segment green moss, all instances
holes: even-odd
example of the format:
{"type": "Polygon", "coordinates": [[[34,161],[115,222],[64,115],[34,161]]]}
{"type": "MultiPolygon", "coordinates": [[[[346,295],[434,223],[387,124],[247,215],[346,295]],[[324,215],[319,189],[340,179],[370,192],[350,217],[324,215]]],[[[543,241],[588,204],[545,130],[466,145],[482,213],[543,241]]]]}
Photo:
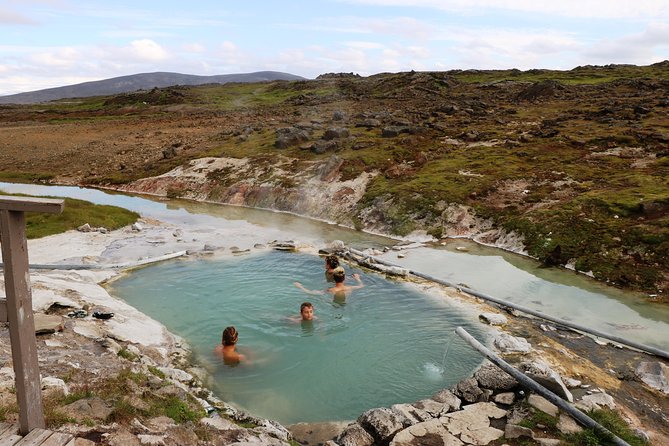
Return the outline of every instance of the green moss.
{"type": "Polygon", "coordinates": [[[177,397],[173,396],[163,401],[155,401],[149,411],[153,414],[158,414],[166,416],[173,419],[176,423],[195,422],[206,415],[204,410],[195,410],[188,404],[177,397]]]}
{"type": "MultiPolygon", "coordinates": [[[[596,410],[588,413],[588,415],[609,431],[632,446],[645,446],[649,444],[642,438],[636,436],[632,430],[617,412],[606,409],[601,410],[596,410]]],[[[563,440],[569,444],[591,446],[612,446],[616,444],[611,436],[599,431],[591,429],[586,429],[580,433],[563,436],[563,440]]]]}
{"type": "Polygon", "coordinates": [[[166,375],[160,370],[156,367],[152,366],[149,366],[148,369],[153,375],[161,379],[165,379],[166,375]]]}

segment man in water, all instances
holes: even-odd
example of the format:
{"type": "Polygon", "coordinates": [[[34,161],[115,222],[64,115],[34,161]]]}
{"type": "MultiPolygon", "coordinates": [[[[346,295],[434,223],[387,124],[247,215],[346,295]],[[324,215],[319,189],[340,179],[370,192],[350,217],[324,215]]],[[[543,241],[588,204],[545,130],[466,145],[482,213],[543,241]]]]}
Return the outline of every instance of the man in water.
{"type": "Polygon", "coordinates": [[[333,278],[335,282],[335,286],[327,289],[323,291],[319,290],[311,290],[306,288],[299,282],[294,282],[295,286],[307,293],[317,295],[323,295],[327,293],[332,294],[335,301],[342,302],[345,300],[347,294],[351,291],[364,287],[364,285],[358,273],[351,275],[357,281],[357,285],[345,285],[345,273],[342,271],[338,271],[333,274],[333,278]]]}
{"type": "Polygon", "coordinates": [[[314,315],[314,309],[313,305],[309,302],[303,302],[300,307],[300,316],[292,316],[288,318],[293,322],[311,322],[316,319],[317,319],[314,315]]]}
{"type": "Polygon", "coordinates": [[[236,346],[238,339],[238,333],[234,326],[230,326],[225,328],[222,334],[222,343],[215,348],[215,353],[224,360],[224,364],[231,366],[236,366],[241,362],[246,360],[245,356],[236,351],[236,346]]]}
{"type": "Polygon", "coordinates": [[[335,254],[329,255],[325,258],[325,277],[327,282],[333,282],[334,280],[333,276],[337,272],[345,273],[344,268],[340,264],[338,257],[335,254]]]}

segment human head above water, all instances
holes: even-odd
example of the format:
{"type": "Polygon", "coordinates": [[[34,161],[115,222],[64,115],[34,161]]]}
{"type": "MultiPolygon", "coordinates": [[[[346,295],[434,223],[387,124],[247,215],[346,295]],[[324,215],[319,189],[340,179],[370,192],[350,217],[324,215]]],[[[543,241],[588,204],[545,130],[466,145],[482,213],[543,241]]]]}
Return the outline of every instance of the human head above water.
{"type": "Polygon", "coordinates": [[[342,271],[337,271],[333,274],[333,278],[335,283],[339,283],[344,282],[345,278],[345,273],[342,271]]]}
{"type": "Polygon", "coordinates": [[[300,312],[303,320],[312,320],[313,318],[313,305],[309,302],[305,302],[301,304],[300,308],[300,312]]]}
{"type": "Polygon", "coordinates": [[[225,346],[236,345],[238,338],[238,332],[234,326],[229,326],[224,329],[222,336],[222,344],[225,346]]]}
{"type": "Polygon", "coordinates": [[[326,258],[326,262],[327,266],[331,269],[336,269],[339,265],[339,260],[337,256],[333,254],[332,255],[328,255],[326,258]]]}

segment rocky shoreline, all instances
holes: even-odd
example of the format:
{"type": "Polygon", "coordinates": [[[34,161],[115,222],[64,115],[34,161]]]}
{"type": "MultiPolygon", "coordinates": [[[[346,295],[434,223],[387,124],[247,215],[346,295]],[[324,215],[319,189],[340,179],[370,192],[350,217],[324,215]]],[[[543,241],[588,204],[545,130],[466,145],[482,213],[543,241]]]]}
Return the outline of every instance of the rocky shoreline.
{"type": "MultiPolygon", "coordinates": [[[[108,293],[101,284],[120,274],[120,269],[106,269],[100,266],[145,261],[171,252],[186,251],[195,256],[231,255],[268,248],[242,229],[224,234],[210,228],[182,228],[148,220],[135,227],[109,232],[71,232],[29,242],[30,263],[96,265],[95,270],[39,271],[31,274],[35,319],[41,321],[38,348],[46,402],[52,418],[59,421],[55,428],[78,436],[80,444],[130,445],[151,444],[165,445],[284,444],[297,441],[304,444],[325,443],[342,445],[497,444],[505,438],[510,445],[519,438],[539,444],[559,444],[559,437],[576,428],[560,415],[534,395],[530,395],[492,364],[485,364],[474,376],[425,400],[367,411],[351,424],[335,423],[324,429],[321,423],[284,427],[275,422],[254,417],[223,403],[207,389],[207,373],[192,362],[187,345],[161,325],[108,293]],[[192,417],[161,413],[154,406],[167,406],[181,401],[178,412],[192,417]],[[556,424],[533,423],[537,413],[552,416],[556,424]],[[236,249],[225,249],[217,243],[224,238],[235,240],[236,249]],[[108,320],[92,317],[94,312],[115,314],[108,320]],[[105,387],[113,381],[120,394],[105,387]]],[[[467,295],[420,281],[418,286],[439,288],[446,298],[456,299],[477,309],[486,323],[496,324],[493,344],[511,360],[536,375],[550,376],[568,396],[573,391],[566,388],[571,384],[578,403],[618,408],[629,422],[651,439],[651,444],[662,444],[669,439],[669,399],[660,379],[669,373],[666,363],[639,353],[629,353],[613,347],[596,345],[588,337],[575,340],[572,333],[528,319],[505,314],[467,295]],[[652,389],[632,373],[611,374],[612,358],[624,356],[631,363],[647,362],[658,370],[659,389],[652,389]],[[599,365],[572,352],[594,344],[599,354],[609,357],[599,365]]],[[[0,331],[0,353],[7,359],[0,370],[0,406],[10,408],[14,394],[8,334],[6,327],[0,331]]],[[[295,247],[316,252],[313,243],[295,247]]],[[[16,414],[7,408],[4,415],[10,422],[16,414]]]]}

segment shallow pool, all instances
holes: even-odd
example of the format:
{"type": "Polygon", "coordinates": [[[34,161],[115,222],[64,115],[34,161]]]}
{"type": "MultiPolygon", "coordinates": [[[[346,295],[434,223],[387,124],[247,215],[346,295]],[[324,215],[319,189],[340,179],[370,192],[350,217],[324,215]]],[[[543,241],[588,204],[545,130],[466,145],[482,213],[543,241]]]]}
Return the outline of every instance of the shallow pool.
{"type": "Polygon", "coordinates": [[[288,423],[303,421],[344,420],[355,418],[366,409],[422,399],[467,377],[481,361],[481,357],[458,339],[453,330],[461,324],[480,340],[484,337],[474,315],[463,312],[441,297],[423,293],[411,285],[387,281],[383,277],[347,267],[347,273],[359,272],[366,287],[352,292],[343,304],[333,302],[332,297],[308,295],[296,288],[292,282],[299,280],[310,289],[326,289],[322,259],[312,255],[276,252],[224,259],[170,262],[139,270],[114,282],[112,292],[161,322],[191,343],[199,361],[208,365],[215,379],[214,388],[222,398],[257,415],[288,423]],[[239,350],[249,355],[251,363],[231,368],[220,363],[212,351],[221,340],[221,331],[229,324],[239,329],[239,350]],[[290,316],[298,316],[302,301],[312,301],[318,319],[309,325],[290,321],[290,316]]]}

